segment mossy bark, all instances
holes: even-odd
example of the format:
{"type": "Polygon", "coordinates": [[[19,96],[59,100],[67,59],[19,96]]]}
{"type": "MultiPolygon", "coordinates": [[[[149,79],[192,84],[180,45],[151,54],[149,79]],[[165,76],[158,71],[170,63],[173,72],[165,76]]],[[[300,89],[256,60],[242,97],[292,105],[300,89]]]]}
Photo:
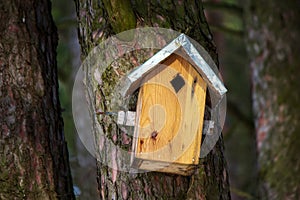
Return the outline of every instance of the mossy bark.
{"type": "Polygon", "coordinates": [[[0,1],[0,84],[1,88],[0,93],[0,187],[0,199],[74,199],[71,177],[68,162],[68,153],[63,132],[63,124],[58,96],[58,87],[56,58],[57,34],[51,15],[51,3],[47,0],[29,0],[25,1],[18,0],[14,1],[0,1]]]}
{"type": "Polygon", "coordinates": [[[300,158],[298,154],[300,143],[300,108],[299,104],[300,96],[299,90],[300,84],[299,78],[300,74],[300,59],[299,55],[300,49],[300,42],[299,38],[300,32],[299,21],[300,15],[299,11],[300,5],[298,1],[275,1],[271,0],[265,1],[251,0],[247,7],[247,39],[249,53],[251,60],[252,79],[253,89],[253,106],[255,117],[259,171],[261,185],[260,186],[260,199],[300,199],[300,193],[300,158]]]}
{"type": "MultiPolygon", "coordinates": [[[[75,0],[76,4],[79,22],[79,39],[81,46],[82,54],[82,58],[86,58],[89,52],[96,46],[110,36],[124,30],[149,26],[168,28],[184,33],[196,40],[208,51],[218,65],[216,49],[212,40],[212,36],[210,32],[204,16],[201,1],[142,1],[138,0],[130,1],[114,1],[114,4],[119,5],[117,9],[127,8],[117,13],[124,13],[121,15],[126,17],[128,13],[130,23],[122,23],[123,19],[115,18],[115,13],[112,13],[111,5],[108,6],[106,1],[80,0],[75,0]]],[[[230,199],[228,176],[224,154],[223,138],[221,136],[216,145],[206,158],[200,160],[200,163],[193,175],[188,177],[154,172],[143,173],[134,175],[129,173],[111,169],[98,160],[97,160],[99,197],[101,199],[210,199],[230,199]]],[[[136,67],[137,63],[142,63],[152,55],[155,50],[147,49],[132,52],[121,57],[114,62],[105,72],[102,77],[102,84],[92,81],[94,74],[87,68],[84,69],[86,73],[86,84],[88,88],[93,94],[89,93],[89,102],[93,102],[103,110],[108,111],[113,110],[110,104],[111,100],[111,90],[119,79],[130,70],[136,67]]],[[[110,139],[114,144],[122,148],[130,151],[131,147],[131,140],[126,137],[109,118],[105,116],[98,119],[104,131],[105,137],[110,139]]],[[[94,124],[94,131],[98,142],[99,152],[103,151],[103,146],[108,145],[101,143],[101,137],[97,135],[97,126],[94,124]]],[[[108,154],[112,156],[104,159],[116,160],[123,159],[118,157],[116,152],[108,154]]],[[[95,106],[91,106],[91,111],[95,113],[95,106]]],[[[125,38],[118,38],[121,40],[125,38]]]]}

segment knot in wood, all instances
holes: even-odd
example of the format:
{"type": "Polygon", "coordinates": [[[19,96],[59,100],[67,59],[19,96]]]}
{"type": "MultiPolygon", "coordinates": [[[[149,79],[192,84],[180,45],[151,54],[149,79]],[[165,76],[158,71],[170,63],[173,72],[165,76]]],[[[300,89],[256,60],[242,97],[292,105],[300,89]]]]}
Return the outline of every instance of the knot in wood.
{"type": "Polygon", "coordinates": [[[151,135],[151,139],[156,140],[156,138],[158,134],[158,132],[156,130],[152,132],[151,135]]]}

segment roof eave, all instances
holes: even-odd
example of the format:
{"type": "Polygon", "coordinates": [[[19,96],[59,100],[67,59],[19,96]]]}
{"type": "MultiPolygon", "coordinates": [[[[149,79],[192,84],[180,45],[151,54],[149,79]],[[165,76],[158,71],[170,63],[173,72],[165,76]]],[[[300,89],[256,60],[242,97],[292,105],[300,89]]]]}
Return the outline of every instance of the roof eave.
{"type": "MultiPolygon", "coordinates": [[[[122,90],[122,95],[125,96],[129,95],[130,91],[132,91],[131,86],[134,85],[139,85],[137,84],[133,84],[143,77],[143,75],[150,71],[162,61],[164,60],[181,47],[182,47],[188,56],[189,56],[196,66],[194,66],[196,69],[207,83],[209,88],[213,89],[221,98],[227,91],[227,90],[222,82],[207,63],[194,46],[189,40],[187,36],[183,34],[181,34],[153,56],[143,64],[131,72],[127,77],[128,78],[123,91],[122,90]]],[[[132,89],[134,90],[138,88],[132,89]]]]}

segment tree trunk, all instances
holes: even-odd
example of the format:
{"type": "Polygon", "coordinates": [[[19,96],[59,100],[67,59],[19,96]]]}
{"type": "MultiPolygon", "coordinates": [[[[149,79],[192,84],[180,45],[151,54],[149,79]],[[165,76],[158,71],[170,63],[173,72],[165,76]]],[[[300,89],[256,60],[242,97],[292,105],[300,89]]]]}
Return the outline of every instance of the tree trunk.
{"type": "MultiPolygon", "coordinates": [[[[76,4],[79,21],[79,39],[81,46],[83,58],[85,58],[92,49],[108,37],[125,30],[147,26],[152,26],[168,28],[185,33],[203,45],[218,65],[216,49],[212,41],[212,37],[205,19],[200,1],[179,1],[175,3],[172,1],[131,1],[127,0],[123,1],[108,1],[76,0],[76,4]]],[[[134,175],[130,173],[116,170],[109,168],[98,160],[97,162],[98,172],[98,186],[100,194],[100,199],[230,199],[228,177],[224,155],[224,148],[222,136],[220,138],[215,147],[205,158],[200,160],[200,163],[193,175],[188,177],[163,173],[153,172],[143,173],[134,175]]],[[[116,81],[113,77],[114,72],[108,71],[102,78],[102,82],[108,82],[99,88],[95,83],[91,82],[89,77],[86,78],[88,89],[96,93],[90,96],[89,102],[98,102],[100,97],[100,104],[105,105],[101,108],[109,111],[112,107],[106,103],[111,99],[110,94],[110,88],[116,81]]],[[[133,56],[139,63],[143,63],[154,51],[148,50],[144,51],[135,51],[129,56],[125,56],[114,63],[115,70],[120,71],[118,79],[129,70],[135,67],[132,60],[133,56]]],[[[130,148],[126,138],[115,125],[110,125],[108,129],[104,128],[104,133],[107,138],[112,138],[112,142],[122,148],[130,148]]],[[[103,141],[97,140],[98,151],[102,151],[103,141]]],[[[115,160],[120,159],[116,154],[116,152],[112,152],[110,160],[115,160]]],[[[131,40],[133,35],[128,35],[124,38],[118,38],[121,40],[131,40]]],[[[106,128],[109,123],[102,120],[102,124],[106,124],[106,128]]],[[[84,69],[89,76],[89,69],[84,69]]],[[[95,129],[93,133],[98,134],[95,129]]]]}
{"type": "Polygon", "coordinates": [[[51,3],[47,0],[17,0],[13,1],[0,1],[0,82],[1,87],[0,94],[0,111],[1,115],[0,122],[0,199],[74,199],[72,184],[68,160],[68,153],[63,132],[63,122],[61,116],[61,110],[58,95],[58,88],[56,58],[57,36],[56,28],[51,17],[51,3]]]}
{"type": "Polygon", "coordinates": [[[300,144],[300,109],[299,105],[300,95],[299,91],[300,61],[299,53],[300,49],[299,35],[300,35],[299,21],[300,15],[299,11],[300,7],[299,1],[264,1],[252,0],[248,6],[247,20],[248,44],[248,48],[251,60],[252,79],[253,89],[253,108],[255,115],[256,132],[260,181],[260,189],[261,199],[300,199],[300,161],[298,153],[300,144]]]}

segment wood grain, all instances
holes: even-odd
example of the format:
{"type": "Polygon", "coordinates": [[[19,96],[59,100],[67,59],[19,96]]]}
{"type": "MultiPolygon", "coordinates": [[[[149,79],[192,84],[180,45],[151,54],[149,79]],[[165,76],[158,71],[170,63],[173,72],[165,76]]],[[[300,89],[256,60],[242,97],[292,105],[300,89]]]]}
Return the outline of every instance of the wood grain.
{"type": "MultiPolygon", "coordinates": [[[[159,66],[144,78],[144,85],[140,88],[137,110],[137,115],[135,137],[139,137],[135,141],[135,158],[146,160],[160,161],[165,163],[182,164],[198,164],[200,150],[204,111],[206,90],[206,84],[202,78],[192,65],[178,55],[173,54],[159,66]],[[184,85],[182,85],[182,80],[177,81],[179,88],[175,88],[172,82],[179,75],[184,81],[184,85]]],[[[139,168],[150,170],[160,165],[155,162],[151,166],[151,162],[147,162],[144,166],[141,162],[139,168]]]]}

